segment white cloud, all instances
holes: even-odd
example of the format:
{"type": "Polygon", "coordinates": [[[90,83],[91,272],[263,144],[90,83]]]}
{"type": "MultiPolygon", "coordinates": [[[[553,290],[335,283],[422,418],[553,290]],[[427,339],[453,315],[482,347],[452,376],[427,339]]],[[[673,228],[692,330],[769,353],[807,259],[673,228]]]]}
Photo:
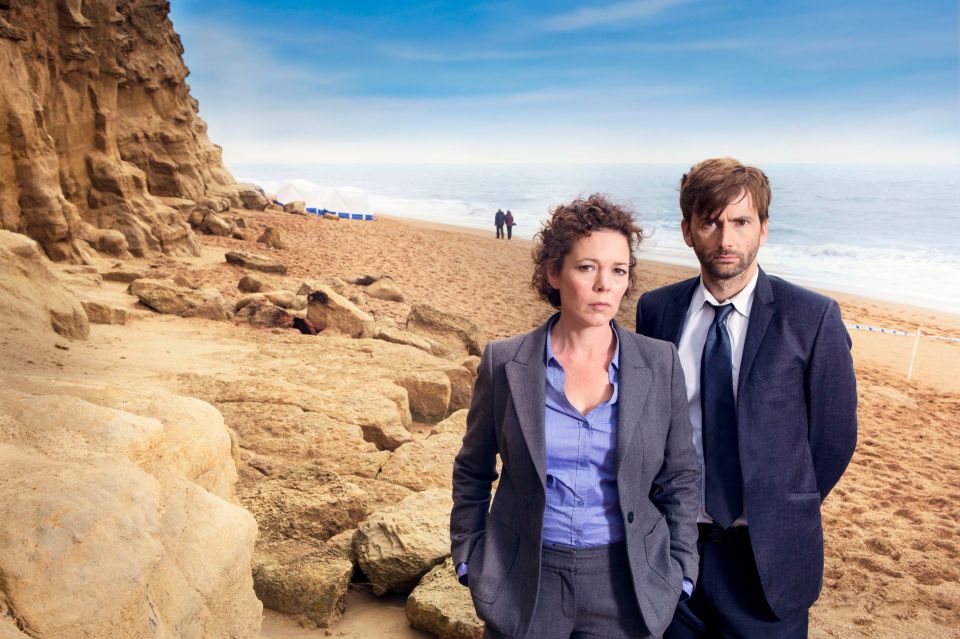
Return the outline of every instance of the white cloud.
{"type": "Polygon", "coordinates": [[[571,12],[554,16],[548,19],[545,24],[546,29],[552,31],[572,31],[592,27],[614,24],[629,20],[639,20],[653,17],[675,7],[691,2],[691,0],[633,0],[599,7],[583,7],[571,12]]]}

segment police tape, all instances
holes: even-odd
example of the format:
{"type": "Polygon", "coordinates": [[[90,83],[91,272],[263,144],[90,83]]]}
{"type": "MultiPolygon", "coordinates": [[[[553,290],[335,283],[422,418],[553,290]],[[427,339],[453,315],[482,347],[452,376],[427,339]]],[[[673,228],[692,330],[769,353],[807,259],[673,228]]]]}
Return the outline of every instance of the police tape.
{"type": "Polygon", "coordinates": [[[916,337],[920,337],[950,342],[960,342],[960,338],[927,334],[918,329],[915,331],[907,331],[896,329],[883,328],[857,324],[845,324],[846,328],[850,329],[904,336],[916,337]]]}

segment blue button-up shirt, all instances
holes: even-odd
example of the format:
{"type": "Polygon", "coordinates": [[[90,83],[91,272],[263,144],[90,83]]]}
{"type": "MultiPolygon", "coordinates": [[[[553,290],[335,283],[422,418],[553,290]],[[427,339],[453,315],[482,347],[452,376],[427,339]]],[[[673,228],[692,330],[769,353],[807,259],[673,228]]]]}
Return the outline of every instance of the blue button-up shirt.
{"type": "Polygon", "coordinates": [[[564,393],[565,373],[553,350],[550,334],[551,325],[548,330],[546,344],[546,394],[545,417],[546,465],[546,503],[543,534],[544,543],[575,547],[589,547],[610,544],[624,539],[625,535],[619,500],[616,476],[616,444],[619,380],[619,340],[614,330],[616,342],[614,354],[608,369],[609,380],[613,387],[612,397],[583,416],[570,402],[564,393]]]}

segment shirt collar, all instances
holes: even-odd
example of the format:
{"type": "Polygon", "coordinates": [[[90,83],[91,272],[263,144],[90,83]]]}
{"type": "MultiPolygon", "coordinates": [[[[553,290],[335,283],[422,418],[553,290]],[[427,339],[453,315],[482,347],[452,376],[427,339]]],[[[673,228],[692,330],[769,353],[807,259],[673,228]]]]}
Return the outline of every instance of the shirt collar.
{"type": "MultiPolygon", "coordinates": [[[[545,363],[548,365],[553,361],[559,364],[552,346],[552,340],[551,335],[552,329],[560,315],[557,313],[548,322],[546,338],[545,357],[545,363]]],[[[610,366],[614,369],[619,370],[619,361],[620,343],[618,335],[612,321],[610,325],[614,335],[615,341],[615,349],[610,366]]]]}
{"type": "Polygon", "coordinates": [[[735,310],[744,317],[749,319],[751,309],[755,290],[758,281],[759,269],[757,269],[753,276],[746,286],[738,293],[726,302],[721,303],[708,291],[703,282],[702,275],[699,279],[699,283],[691,301],[691,309],[701,309],[705,303],[717,306],[727,303],[733,304],[735,310]]]}

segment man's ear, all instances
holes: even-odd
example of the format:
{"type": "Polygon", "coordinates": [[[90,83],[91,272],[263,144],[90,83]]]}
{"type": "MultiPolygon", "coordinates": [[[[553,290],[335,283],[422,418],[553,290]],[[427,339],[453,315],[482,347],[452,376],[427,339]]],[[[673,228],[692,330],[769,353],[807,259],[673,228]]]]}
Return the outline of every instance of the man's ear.
{"type": "Polygon", "coordinates": [[[759,245],[761,246],[764,245],[768,235],[768,219],[764,219],[761,223],[761,232],[759,245]]]}
{"type": "Polygon", "coordinates": [[[688,247],[693,247],[692,233],[691,231],[690,224],[684,219],[682,219],[680,224],[683,238],[688,247]]]}

